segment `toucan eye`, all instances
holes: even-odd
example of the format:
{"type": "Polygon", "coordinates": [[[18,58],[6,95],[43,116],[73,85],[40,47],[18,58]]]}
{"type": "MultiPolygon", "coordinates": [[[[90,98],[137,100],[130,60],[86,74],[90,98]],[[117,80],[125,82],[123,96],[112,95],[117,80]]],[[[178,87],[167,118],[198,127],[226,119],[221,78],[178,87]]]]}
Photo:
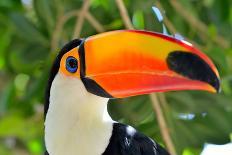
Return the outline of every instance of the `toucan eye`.
{"type": "Polygon", "coordinates": [[[74,73],[77,71],[78,67],[78,62],[76,58],[71,56],[69,56],[66,60],[66,68],[69,72],[74,73]]]}

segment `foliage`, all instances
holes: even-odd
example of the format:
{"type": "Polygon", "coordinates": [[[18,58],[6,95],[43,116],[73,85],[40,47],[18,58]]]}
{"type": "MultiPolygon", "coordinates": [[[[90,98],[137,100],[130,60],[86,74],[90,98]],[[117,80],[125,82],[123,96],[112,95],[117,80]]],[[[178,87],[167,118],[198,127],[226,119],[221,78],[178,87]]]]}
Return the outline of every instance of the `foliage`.
{"type": "MultiPolygon", "coordinates": [[[[56,31],[62,19],[69,13],[77,10],[81,8],[83,2],[80,0],[69,0],[65,1],[59,0],[0,0],[0,7],[0,103],[0,154],[8,155],[13,154],[42,154],[43,150],[43,113],[44,93],[49,70],[54,57],[61,47],[72,38],[76,20],[75,16],[71,17],[63,26],[62,31],[56,31]]],[[[183,18],[183,14],[179,14],[179,11],[175,9],[169,0],[163,0],[161,4],[164,8],[166,17],[170,20],[178,32],[195,43],[213,59],[219,70],[222,82],[222,92],[219,94],[213,94],[202,92],[189,91],[165,93],[167,103],[162,105],[172,138],[179,155],[198,154],[202,148],[204,143],[213,143],[220,144],[229,142],[232,131],[232,51],[231,45],[232,37],[232,2],[228,0],[219,1],[215,0],[199,0],[191,1],[181,0],[177,2],[181,4],[183,10],[187,11],[190,15],[196,17],[200,23],[206,26],[206,31],[202,32],[183,18]],[[218,43],[225,40],[230,45],[228,46],[218,43]],[[219,42],[215,41],[219,34],[221,37],[219,42]]],[[[114,119],[130,124],[154,139],[163,144],[158,125],[148,96],[141,96],[118,100],[112,100],[109,105],[109,109],[114,119]],[[123,102],[127,104],[115,104],[123,102]]],[[[138,0],[124,0],[134,26],[138,29],[143,29],[155,31],[161,31],[162,26],[155,18],[150,7],[155,4],[155,1],[149,0],[144,1],[138,0]]],[[[90,8],[90,12],[103,26],[106,30],[121,29],[125,28],[116,4],[113,0],[92,0],[90,8]]],[[[86,37],[97,33],[90,23],[85,21],[81,35],[81,37],[86,37]]]]}

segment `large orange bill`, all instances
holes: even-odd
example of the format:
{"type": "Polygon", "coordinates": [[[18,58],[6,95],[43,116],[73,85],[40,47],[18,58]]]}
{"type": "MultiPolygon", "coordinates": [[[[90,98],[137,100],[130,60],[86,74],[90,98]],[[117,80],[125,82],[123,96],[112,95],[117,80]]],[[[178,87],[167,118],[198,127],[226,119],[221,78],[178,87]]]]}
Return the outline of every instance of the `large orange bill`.
{"type": "MultiPolygon", "coordinates": [[[[203,53],[187,42],[183,41],[161,34],[147,31],[129,30],[118,30],[97,35],[87,38],[82,44],[84,51],[85,64],[82,79],[88,79],[95,83],[109,96],[116,98],[120,98],[125,97],[156,92],[179,90],[204,90],[212,92],[216,92],[219,91],[220,87],[218,71],[210,59],[203,53]]],[[[96,94],[105,97],[104,93],[100,93],[97,91],[92,90],[90,91],[96,94]]]]}

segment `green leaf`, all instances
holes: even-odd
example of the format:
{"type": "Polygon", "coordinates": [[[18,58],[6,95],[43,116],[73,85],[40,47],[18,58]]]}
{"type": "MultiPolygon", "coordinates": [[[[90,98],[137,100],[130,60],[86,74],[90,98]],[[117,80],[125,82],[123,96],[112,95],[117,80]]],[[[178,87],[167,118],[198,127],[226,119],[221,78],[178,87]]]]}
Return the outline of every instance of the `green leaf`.
{"type": "Polygon", "coordinates": [[[44,149],[41,143],[41,140],[39,139],[40,140],[36,139],[35,140],[31,140],[28,144],[28,147],[30,151],[33,155],[38,155],[44,152],[44,149]]]}
{"type": "Polygon", "coordinates": [[[52,33],[55,23],[54,18],[52,15],[52,11],[51,10],[52,8],[50,6],[50,1],[46,0],[34,0],[33,3],[34,9],[35,7],[36,15],[37,13],[39,20],[40,18],[40,22],[43,22],[45,24],[48,31],[48,32],[52,33]]]}
{"type": "Polygon", "coordinates": [[[199,155],[201,152],[201,150],[193,148],[185,148],[182,154],[183,155],[199,155]]]}
{"type": "Polygon", "coordinates": [[[36,42],[40,43],[45,46],[47,45],[47,41],[46,39],[38,29],[37,29],[33,23],[29,21],[26,17],[22,15],[17,13],[12,13],[10,17],[11,17],[13,24],[14,27],[17,33],[20,37],[24,39],[28,42],[36,42]]]}
{"type": "Polygon", "coordinates": [[[9,82],[11,83],[8,83],[8,85],[6,85],[4,90],[5,91],[1,92],[0,97],[0,115],[2,115],[6,113],[10,104],[14,101],[15,89],[13,82],[9,82]]]}
{"type": "Polygon", "coordinates": [[[11,27],[8,27],[2,30],[0,28],[0,34],[1,32],[0,39],[0,68],[1,70],[4,66],[5,64],[5,53],[7,53],[7,48],[9,47],[11,40],[12,35],[12,31],[11,27]]]}
{"type": "Polygon", "coordinates": [[[135,11],[135,13],[133,15],[132,21],[135,28],[138,29],[144,29],[144,21],[143,12],[141,11],[135,11]]]}

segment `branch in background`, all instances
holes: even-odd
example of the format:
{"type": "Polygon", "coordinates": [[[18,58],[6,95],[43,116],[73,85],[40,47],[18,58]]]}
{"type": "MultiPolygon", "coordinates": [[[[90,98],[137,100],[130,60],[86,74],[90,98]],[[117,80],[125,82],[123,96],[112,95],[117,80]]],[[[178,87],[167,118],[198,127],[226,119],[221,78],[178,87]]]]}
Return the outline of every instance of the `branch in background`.
{"type": "MultiPolygon", "coordinates": [[[[58,44],[62,31],[64,24],[71,18],[76,16],[79,17],[80,11],[78,10],[76,11],[71,11],[62,16],[60,16],[58,22],[57,20],[56,26],[54,30],[53,35],[51,41],[51,50],[52,52],[56,50],[58,48],[58,44]]],[[[90,12],[87,12],[85,15],[86,18],[91,25],[95,28],[97,32],[104,32],[105,30],[103,26],[104,25],[102,25],[94,18],[90,12]]]]}
{"type": "Polygon", "coordinates": [[[89,22],[96,30],[98,32],[104,32],[105,30],[103,26],[92,16],[90,12],[86,12],[85,16],[86,18],[89,22]]]}
{"type": "Polygon", "coordinates": [[[60,40],[60,35],[61,35],[64,24],[72,17],[74,16],[78,16],[79,15],[79,11],[72,11],[58,18],[59,20],[57,21],[56,26],[53,33],[51,41],[51,52],[53,52],[58,48],[59,38],[60,40]]]}
{"type": "MultiPolygon", "coordinates": [[[[160,128],[161,134],[169,152],[170,152],[171,155],[176,155],[176,151],[173,143],[169,132],[167,126],[162,110],[162,107],[159,105],[163,104],[159,102],[164,101],[165,101],[164,106],[166,103],[165,97],[163,94],[161,97],[162,100],[159,101],[156,94],[151,94],[150,97],[152,101],[153,108],[156,114],[157,120],[160,128]]],[[[125,25],[128,29],[134,29],[128,14],[125,6],[122,0],[115,0],[117,4],[121,14],[123,20],[125,25]]]]}
{"type": "Polygon", "coordinates": [[[176,155],[176,151],[174,145],[170,136],[170,135],[165,119],[163,115],[162,109],[160,105],[160,100],[159,102],[158,98],[156,94],[151,94],[150,96],[153,106],[153,108],[155,112],[159,126],[160,126],[160,130],[163,138],[166,144],[167,148],[169,151],[171,155],[176,155]]]}
{"type": "Polygon", "coordinates": [[[122,0],[115,0],[116,3],[119,9],[120,13],[120,14],[127,29],[134,29],[133,26],[133,24],[132,24],[129,16],[125,6],[122,0]]]}
{"type": "Polygon", "coordinates": [[[77,18],[75,28],[74,27],[73,39],[81,37],[80,36],[80,34],[83,26],[85,15],[88,11],[90,4],[90,0],[84,0],[84,2],[82,6],[81,10],[78,17],[77,18]]]}
{"type": "Polygon", "coordinates": [[[160,101],[162,108],[167,110],[168,108],[168,106],[166,98],[164,94],[162,93],[157,93],[157,95],[160,101]]]}
{"type": "MultiPolygon", "coordinates": [[[[175,0],[170,0],[170,2],[172,6],[176,11],[179,14],[192,26],[198,31],[200,32],[198,33],[197,33],[203,40],[207,41],[207,38],[211,38],[207,32],[208,32],[207,26],[202,22],[194,16],[177,1],[175,0]]],[[[221,36],[219,35],[218,35],[214,38],[212,38],[213,41],[219,45],[224,48],[229,48],[230,44],[228,41],[221,36]]]]}

